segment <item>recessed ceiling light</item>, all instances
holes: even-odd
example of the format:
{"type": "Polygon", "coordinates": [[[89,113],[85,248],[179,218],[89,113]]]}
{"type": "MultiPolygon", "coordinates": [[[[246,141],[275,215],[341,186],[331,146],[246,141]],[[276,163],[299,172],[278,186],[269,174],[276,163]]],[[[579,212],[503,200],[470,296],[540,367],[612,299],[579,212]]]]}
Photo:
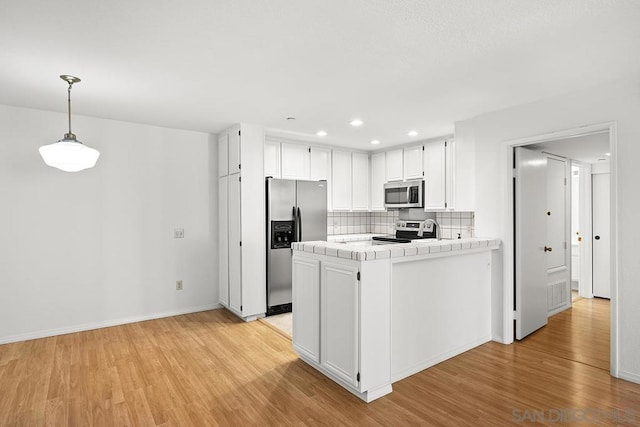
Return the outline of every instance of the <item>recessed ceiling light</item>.
{"type": "Polygon", "coordinates": [[[359,119],[355,119],[351,121],[350,124],[351,125],[355,127],[358,127],[362,125],[363,123],[363,121],[359,119]]]}
{"type": "Polygon", "coordinates": [[[611,156],[611,153],[609,152],[607,152],[603,154],[606,156],[611,156]]]}
{"type": "Polygon", "coordinates": [[[370,143],[374,145],[376,145],[380,144],[380,141],[378,140],[372,140],[370,143]]]}
{"type": "Polygon", "coordinates": [[[323,130],[321,130],[316,133],[317,136],[323,137],[327,135],[327,132],[323,130]]]}
{"type": "Polygon", "coordinates": [[[418,134],[418,132],[414,130],[412,130],[408,132],[408,136],[413,137],[417,136],[418,134]]]}

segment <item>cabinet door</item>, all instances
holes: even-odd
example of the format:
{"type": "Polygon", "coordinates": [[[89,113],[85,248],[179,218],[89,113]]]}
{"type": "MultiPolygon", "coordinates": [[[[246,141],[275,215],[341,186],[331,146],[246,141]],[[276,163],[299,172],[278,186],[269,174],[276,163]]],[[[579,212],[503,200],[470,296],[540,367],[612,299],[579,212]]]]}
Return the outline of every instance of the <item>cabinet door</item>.
{"type": "Polygon", "coordinates": [[[320,261],[315,259],[293,257],[292,270],[292,304],[294,312],[293,321],[293,344],[294,350],[315,362],[320,363],[320,261]]]}
{"type": "Polygon", "coordinates": [[[353,386],[358,386],[359,356],[358,348],[359,308],[358,300],[359,290],[359,283],[357,279],[358,270],[357,266],[342,265],[336,263],[326,262],[321,265],[321,365],[335,375],[353,386]]]}
{"type": "Polygon", "coordinates": [[[369,157],[367,154],[357,153],[353,152],[352,155],[352,210],[364,211],[368,211],[370,206],[369,198],[370,194],[369,185],[369,157]]]}
{"type": "Polygon", "coordinates": [[[425,210],[440,210],[446,208],[446,184],[445,167],[446,163],[445,146],[445,141],[438,141],[425,144],[424,149],[425,185],[424,203],[425,210]]]}
{"type": "Polygon", "coordinates": [[[310,147],[310,171],[309,178],[312,180],[329,180],[331,172],[331,150],[326,148],[318,147],[310,147]]]}
{"type": "Polygon", "coordinates": [[[339,210],[348,211],[351,209],[352,189],[352,175],[351,152],[333,150],[332,155],[332,209],[335,211],[339,210]]]}
{"type": "Polygon", "coordinates": [[[384,202],[384,185],[386,182],[386,168],[385,153],[379,153],[371,155],[371,210],[376,211],[385,211],[384,202]]]}
{"type": "Polygon", "coordinates": [[[264,173],[265,177],[270,176],[274,178],[281,178],[281,166],[280,162],[281,158],[280,147],[280,143],[273,141],[265,141],[264,148],[264,173]]]}
{"type": "Polygon", "coordinates": [[[323,147],[310,147],[310,180],[327,180],[327,210],[332,211],[331,198],[332,191],[331,182],[331,150],[323,147]]]}
{"type": "Polygon", "coordinates": [[[219,176],[225,176],[229,174],[228,163],[229,157],[228,153],[229,149],[228,138],[228,133],[224,133],[218,136],[218,160],[219,176]]]}
{"type": "Polygon", "coordinates": [[[239,313],[241,313],[242,300],[241,253],[241,224],[240,220],[241,214],[241,184],[239,174],[229,175],[228,202],[228,233],[229,239],[228,243],[229,247],[229,307],[239,313]]]}
{"type": "Polygon", "coordinates": [[[219,295],[220,303],[226,306],[229,306],[229,270],[228,266],[229,260],[228,244],[229,240],[228,231],[229,231],[228,222],[228,177],[221,177],[219,183],[219,295]]]}
{"type": "Polygon", "coordinates": [[[282,159],[281,166],[282,178],[287,179],[309,179],[309,147],[305,145],[281,143],[281,149],[282,159]]]}
{"type": "Polygon", "coordinates": [[[229,174],[235,174],[240,172],[241,164],[240,146],[241,142],[239,133],[240,131],[234,128],[229,134],[229,174]]]}
{"type": "Polygon", "coordinates": [[[406,148],[403,151],[403,166],[404,178],[405,180],[414,179],[421,179],[423,176],[423,156],[422,152],[423,148],[421,145],[416,147],[406,148]]]}
{"type": "Polygon", "coordinates": [[[386,176],[387,182],[396,181],[403,181],[403,149],[398,149],[386,152],[386,176]]]}
{"type": "Polygon", "coordinates": [[[456,205],[455,204],[456,199],[455,190],[455,155],[454,157],[455,149],[455,144],[454,140],[447,140],[445,143],[445,175],[446,173],[445,182],[445,195],[446,201],[445,205],[447,209],[454,209],[456,205]]]}

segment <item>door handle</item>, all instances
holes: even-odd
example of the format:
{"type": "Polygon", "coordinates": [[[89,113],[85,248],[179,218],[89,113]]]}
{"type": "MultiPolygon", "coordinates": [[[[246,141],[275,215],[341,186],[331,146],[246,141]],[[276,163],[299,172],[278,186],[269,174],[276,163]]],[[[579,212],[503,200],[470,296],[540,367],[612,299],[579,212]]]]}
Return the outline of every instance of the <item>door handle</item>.
{"type": "Polygon", "coordinates": [[[299,207],[297,209],[298,228],[298,241],[302,241],[302,228],[301,211],[299,207]]]}
{"type": "Polygon", "coordinates": [[[598,235],[597,234],[594,238],[596,239],[594,240],[600,240],[600,236],[598,235]]]}
{"type": "Polygon", "coordinates": [[[294,222],[293,227],[293,237],[292,235],[293,241],[300,241],[297,239],[298,233],[298,227],[299,229],[296,211],[296,207],[294,205],[292,208],[292,214],[294,222]]]}
{"type": "Polygon", "coordinates": [[[550,252],[552,251],[552,247],[544,246],[544,252],[550,252]]]}

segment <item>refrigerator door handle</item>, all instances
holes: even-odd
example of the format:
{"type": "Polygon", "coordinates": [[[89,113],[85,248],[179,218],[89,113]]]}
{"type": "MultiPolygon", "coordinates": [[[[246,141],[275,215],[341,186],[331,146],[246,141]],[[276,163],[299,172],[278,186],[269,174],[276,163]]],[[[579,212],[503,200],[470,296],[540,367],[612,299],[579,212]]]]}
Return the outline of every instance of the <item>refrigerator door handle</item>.
{"type": "Polygon", "coordinates": [[[302,241],[302,225],[301,212],[299,206],[297,209],[298,233],[298,241],[302,241]]]}
{"type": "Polygon", "coordinates": [[[292,209],[292,214],[294,222],[293,227],[294,227],[293,232],[294,233],[293,236],[294,241],[298,241],[297,237],[298,235],[298,228],[299,228],[297,215],[296,212],[296,206],[293,206],[292,209]]]}

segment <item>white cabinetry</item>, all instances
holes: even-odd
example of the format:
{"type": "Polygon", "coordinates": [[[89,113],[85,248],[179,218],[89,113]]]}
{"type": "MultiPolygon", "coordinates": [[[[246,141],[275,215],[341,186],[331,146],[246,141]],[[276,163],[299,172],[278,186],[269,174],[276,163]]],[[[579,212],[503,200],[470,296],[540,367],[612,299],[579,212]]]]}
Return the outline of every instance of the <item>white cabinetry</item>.
{"type": "Polygon", "coordinates": [[[245,320],[253,320],[264,315],[266,308],[266,273],[264,224],[262,220],[256,222],[256,218],[264,218],[264,132],[261,126],[241,124],[222,133],[228,137],[219,144],[220,166],[225,163],[225,155],[228,166],[227,175],[221,177],[219,183],[219,216],[220,242],[219,253],[220,303],[245,320]]]}
{"type": "Polygon", "coordinates": [[[228,220],[228,176],[219,177],[219,214],[218,218],[219,242],[220,251],[219,256],[219,296],[221,304],[225,305],[229,305],[229,254],[227,248],[229,247],[228,220]]]}
{"type": "Polygon", "coordinates": [[[358,348],[359,338],[358,334],[359,324],[359,292],[358,269],[356,265],[344,265],[325,262],[321,268],[321,342],[321,365],[327,370],[348,384],[357,387],[359,382],[358,363],[359,355],[358,348]]]}
{"type": "Polygon", "coordinates": [[[403,149],[398,149],[386,152],[386,176],[387,182],[396,181],[403,181],[403,149]]]}
{"type": "Polygon", "coordinates": [[[296,313],[293,319],[293,346],[295,351],[316,363],[320,363],[320,261],[306,258],[293,258],[292,267],[292,276],[301,286],[292,287],[292,304],[296,313]]]}
{"type": "Polygon", "coordinates": [[[390,270],[389,258],[362,262],[294,251],[292,275],[293,285],[293,347],[300,357],[365,401],[369,402],[390,392],[390,288],[389,284],[390,270]],[[361,280],[367,280],[367,286],[361,286],[361,280]]]}
{"type": "Polygon", "coordinates": [[[281,151],[280,143],[275,141],[265,141],[264,156],[264,171],[265,177],[269,176],[275,178],[281,178],[281,156],[280,149],[281,151]]]}
{"type": "Polygon", "coordinates": [[[352,196],[352,175],[351,152],[335,150],[332,151],[332,201],[331,206],[334,211],[347,211],[351,210],[352,196]]]}
{"type": "Polygon", "coordinates": [[[411,147],[403,149],[403,174],[405,180],[414,179],[422,179],[423,175],[423,152],[422,154],[423,146],[418,146],[416,147],[411,147]]]}
{"type": "Polygon", "coordinates": [[[309,162],[310,164],[309,179],[314,180],[330,180],[331,172],[331,150],[327,148],[313,146],[309,148],[309,162]]]}
{"type": "Polygon", "coordinates": [[[228,150],[229,148],[228,140],[229,136],[225,131],[219,135],[218,140],[218,161],[219,177],[226,176],[229,174],[228,162],[229,160],[228,150]]]}
{"type": "Polygon", "coordinates": [[[368,211],[370,208],[370,184],[369,161],[369,155],[362,153],[353,152],[352,155],[352,211],[368,211]]]}
{"type": "Polygon", "coordinates": [[[453,140],[445,140],[441,141],[431,142],[424,145],[424,157],[425,189],[424,202],[425,210],[436,210],[453,209],[454,205],[454,184],[453,179],[454,175],[453,140]]]}
{"type": "Polygon", "coordinates": [[[309,146],[297,144],[281,143],[281,147],[282,163],[281,161],[282,179],[309,179],[309,146]]]}
{"type": "Polygon", "coordinates": [[[371,177],[370,181],[371,185],[371,211],[385,211],[384,200],[384,185],[386,182],[386,155],[384,152],[371,155],[371,177]]]}

